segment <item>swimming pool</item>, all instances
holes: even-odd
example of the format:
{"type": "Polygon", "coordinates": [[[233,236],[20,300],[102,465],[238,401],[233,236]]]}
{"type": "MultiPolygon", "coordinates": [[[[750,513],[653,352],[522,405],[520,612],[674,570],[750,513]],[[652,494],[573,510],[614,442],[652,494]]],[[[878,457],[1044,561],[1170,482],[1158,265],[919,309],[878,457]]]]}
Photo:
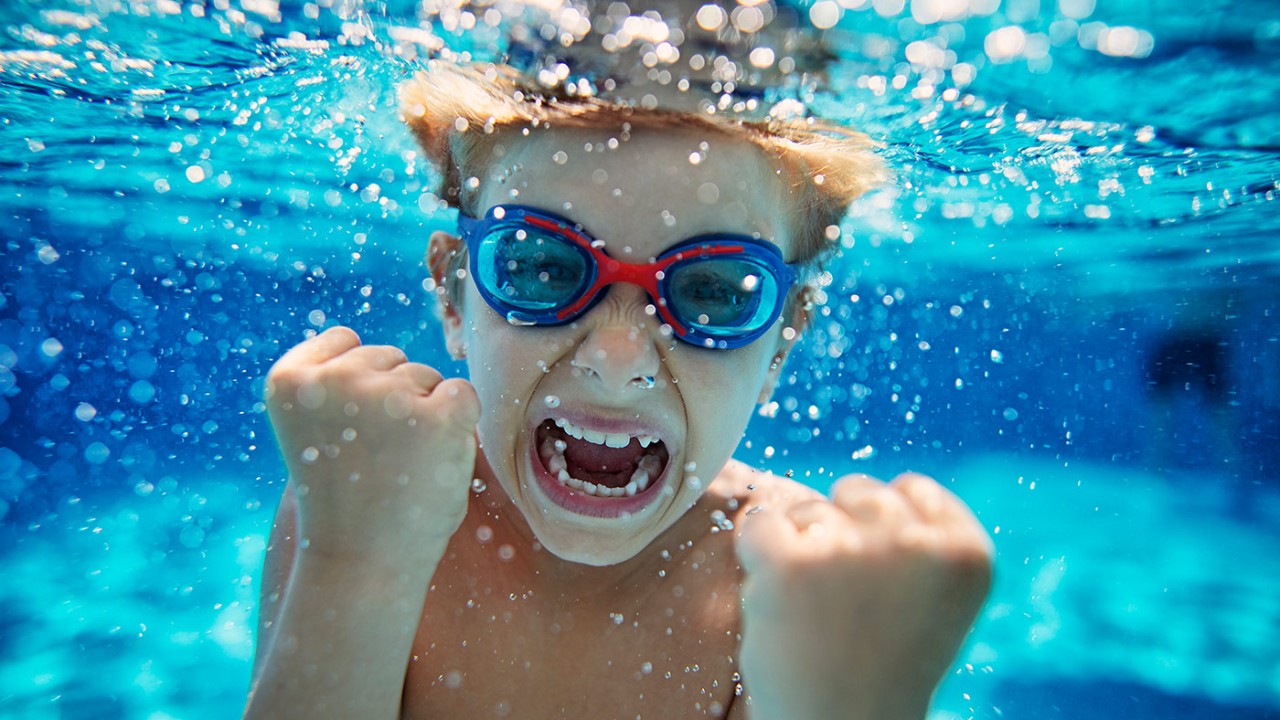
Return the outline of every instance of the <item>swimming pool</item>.
{"type": "MultiPolygon", "coordinates": [[[[830,85],[805,100],[825,117],[851,122],[882,138],[899,183],[858,203],[817,325],[740,447],[739,458],[822,487],[853,470],[890,475],[907,466],[939,476],[971,503],[997,542],[997,588],[934,708],[943,718],[1280,718],[1280,308],[1280,187],[1280,11],[1265,1],[1184,8],[1172,3],[1015,2],[811,3],[800,10],[832,27],[830,85]],[[1210,331],[1223,344],[1223,400],[1149,388],[1162,341],[1210,331]]],[[[306,331],[341,323],[458,374],[436,335],[420,262],[427,233],[451,222],[427,194],[432,179],[395,116],[392,88],[437,41],[482,53],[489,36],[452,34],[446,17],[423,32],[415,2],[68,1],[7,3],[0,11],[0,234],[0,676],[0,715],[23,718],[198,718],[236,715],[248,686],[257,572],[283,473],[259,399],[265,369],[306,331]]]]}

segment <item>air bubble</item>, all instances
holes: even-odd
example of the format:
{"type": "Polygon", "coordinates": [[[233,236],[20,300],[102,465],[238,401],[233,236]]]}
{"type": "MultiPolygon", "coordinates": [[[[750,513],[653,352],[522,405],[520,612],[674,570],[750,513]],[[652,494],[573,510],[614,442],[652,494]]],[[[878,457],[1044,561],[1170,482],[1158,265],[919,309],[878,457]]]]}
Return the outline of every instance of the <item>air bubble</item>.
{"type": "Polygon", "coordinates": [[[74,411],[75,417],[82,422],[87,422],[91,420],[96,416],[97,412],[96,408],[92,405],[88,403],[81,403],[74,411]]]}
{"type": "Polygon", "coordinates": [[[734,529],[734,524],[726,515],[722,510],[716,509],[710,514],[710,518],[713,524],[712,532],[729,531],[734,529]]]}

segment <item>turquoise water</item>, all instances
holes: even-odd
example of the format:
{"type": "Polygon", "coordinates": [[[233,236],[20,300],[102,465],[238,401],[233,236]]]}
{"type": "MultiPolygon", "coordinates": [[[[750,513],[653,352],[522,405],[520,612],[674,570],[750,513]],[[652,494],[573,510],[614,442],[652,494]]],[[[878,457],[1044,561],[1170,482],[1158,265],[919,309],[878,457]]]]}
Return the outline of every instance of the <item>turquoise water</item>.
{"type": "MultiPolygon", "coordinates": [[[[842,472],[893,474],[906,466],[936,475],[968,500],[993,535],[998,551],[996,590],[934,708],[943,718],[1280,718],[1280,211],[1280,12],[1273,3],[1021,2],[848,3],[824,38],[833,59],[823,86],[789,91],[825,117],[855,124],[881,139],[898,182],[854,207],[820,320],[741,446],[740,459],[824,488],[842,472]],[[1143,367],[1162,337],[1209,328],[1224,348],[1225,404],[1175,392],[1170,419],[1153,400],[1143,367]]],[[[258,398],[265,369],[305,332],[340,322],[456,374],[434,329],[419,262],[428,232],[452,222],[426,195],[434,179],[395,117],[393,88],[430,52],[503,52],[502,28],[452,33],[453,20],[408,3],[186,2],[7,2],[0,11],[0,577],[0,716],[26,718],[194,718],[235,716],[248,686],[257,572],[283,472],[258,398]]],[[[821,19],[834,3],[799,9],[821,19]]]]}

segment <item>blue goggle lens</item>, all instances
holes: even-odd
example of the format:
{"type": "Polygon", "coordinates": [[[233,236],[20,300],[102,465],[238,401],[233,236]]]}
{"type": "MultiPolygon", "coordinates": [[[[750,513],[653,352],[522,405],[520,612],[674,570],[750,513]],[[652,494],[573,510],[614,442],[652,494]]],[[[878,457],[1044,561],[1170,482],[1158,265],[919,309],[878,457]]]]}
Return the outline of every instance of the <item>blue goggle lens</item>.
{"type": "Polygon", "coordinates": [[[780,294],[777,281],[771,269],[751,259],[743,257],[710,257],[674,264],[667,272],[664,288],[669,310],[690,328],[706,335],[719,338],[732,338],[767,327],[775,317],[780,294]]]}
{"type": "Polygon", "coordinates": [[[491,229],[479,244],[476,269],[480,274],[478,279],[490,294],[516,309],[528,312],[551,311],[569,303],[583,291],[590,282],[590,259],[582,249],[552,234],[528,226],[504,226],[491,229]]]}

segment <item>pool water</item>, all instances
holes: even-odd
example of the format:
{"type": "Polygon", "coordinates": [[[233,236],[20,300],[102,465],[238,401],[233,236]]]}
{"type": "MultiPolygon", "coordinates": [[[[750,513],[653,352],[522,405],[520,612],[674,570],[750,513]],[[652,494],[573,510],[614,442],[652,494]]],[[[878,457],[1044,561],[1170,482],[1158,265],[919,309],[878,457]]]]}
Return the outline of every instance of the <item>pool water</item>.
{"type": "MultiPolygon", "coordinates": [[[[832,60],[824,86],[788,90],[822,116],[856,125],[882,140],[897,182],[854,206],[819,319],[739,447],[739,459],[824,489],[845,472],[928,471],[966,498],[994,537],[998,555],[995,591],[933,708],[937,718],[1280,718],[1280,185],[1280,9],[1270,2],[1208,3],[996,0],[856,3],[787,5],[824,24],[832,60]],[[1209,334],[1223,347],[1222,399],[1178,387],[1158,397],[1148,383],[1161,340],[1209,334]]],[[[248,687],[258,570],[284,474],[260,400],[264,372],[282,352],[314,330],[340,323],[456,375],[465,371],[442,350],[420,264],[428,233],[452,222],[430,194],[434,177],[395,116],[394,87],[429,53],[492,53],[503,26],[460,32],[457,17],[409,2],[222,0],[11,1],[0,8],[0,577],[0,716],[19,718],[217,718],[237,715],[248,687]]]]}

